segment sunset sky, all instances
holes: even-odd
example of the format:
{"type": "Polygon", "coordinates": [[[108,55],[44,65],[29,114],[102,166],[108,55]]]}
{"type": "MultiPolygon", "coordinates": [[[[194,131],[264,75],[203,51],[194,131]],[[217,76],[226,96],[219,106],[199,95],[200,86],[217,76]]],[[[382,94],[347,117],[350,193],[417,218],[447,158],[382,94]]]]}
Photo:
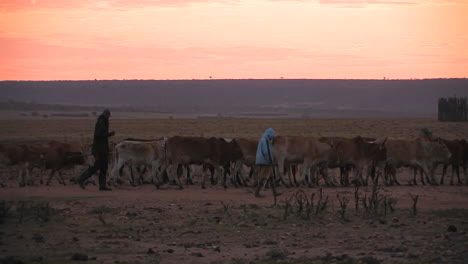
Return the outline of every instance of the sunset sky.
{"type": "Polygon", "coordinates": [[[207,79],[211,76],[215,79],[271,78],[321,78],[358,79],[468,77],[468,0],[238,0],[23,0],[0,0],[0,80],[66,80],[115,79],[207,79]]]}

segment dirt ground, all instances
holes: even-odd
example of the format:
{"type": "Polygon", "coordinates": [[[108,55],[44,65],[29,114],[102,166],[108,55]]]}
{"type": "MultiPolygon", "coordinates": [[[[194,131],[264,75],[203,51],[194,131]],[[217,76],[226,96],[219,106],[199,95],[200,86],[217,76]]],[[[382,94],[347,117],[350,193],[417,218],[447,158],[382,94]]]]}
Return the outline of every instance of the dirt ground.
{"type": "Polygon", "coordinates": [[[252,187],[224,189],[219,185],[203,189],[197,183],[180,191],[174,186],[166,186],[159,190],[151,185],[131,187],[127,184],[108,192],[98,192],[96,186],[89,186],[83,191],[77,185],[61,186],[56,183],[51,186],[9,187],[0,189],[0,257],[1,263],[16,261],[27,263],[71,263],[86,259],[90,263],[466,263],[468,259],[468,186],[410,186],[378,187],[377,192],[382,201],[375,211],[365,208],[363,200],[369,201],[373,191],[373,187],[359,187],[358,192],[358,211],[355,207],[355,187],[323,187],[322,203],[319,200],[320,188],[278,188],[282,193],[274,207],[270,190],[264,190],[265,198],[254,198],[252,187]],[[383,198],[394,201],[393,211],[382,202],[383,198]],[[339,200],[343,201],[343,197],[349,201],[343,213],[339,200]],[[415,213],[411,196],[418,197],[415,213]],[[314,204],[306,206],[306,200],[314,204]],[[299,205],[304,202],[302,210],[299,205]]]}
{"type": "MultiPolygon", "coordinates": [[[[356,192],[355,187],[322,187],[323,194],[320,200],[320,188],[278,188],[282,193],[274,207],[270,189],[264,190],[265,198],[254,198],[253,187],[234,188],[231,183],[226,190],[219,185],[201,189],[199,176],[194,185],[179,191],[175,186],[167,185],[159,190],[151,185],[132,187],[127,183],[109,192],[100,192],[92,184],[85,191],[74,185],[60,186],[55,180],[51,186],[31,186],[19,188],[11,172],[4,168],[0,190],[0,263],[149,263],[468,263],[468,186],[408,186],[409,174],[402,170],[401,186],[360,187],[356,192]],[[356,193],[359,206],[356,210],[356,193]]],[[[241,120],[111,120],[111,129],[118,131],[116,141],[129,137],[151,138],[176,135],[189,135],[258,138],[268,126],[275,128],[278,134],[297,135],[350,136],[395,136],[415,137],[421,127],[427,127],[438,136],[468,139],[468,123],[442,123],[427,119],[291,120],[241,120]]],[[[52,120],[0,120],[0,142],[5,143],[46,141],[52,139],[89,140],[95,120],[52,120]]]]}

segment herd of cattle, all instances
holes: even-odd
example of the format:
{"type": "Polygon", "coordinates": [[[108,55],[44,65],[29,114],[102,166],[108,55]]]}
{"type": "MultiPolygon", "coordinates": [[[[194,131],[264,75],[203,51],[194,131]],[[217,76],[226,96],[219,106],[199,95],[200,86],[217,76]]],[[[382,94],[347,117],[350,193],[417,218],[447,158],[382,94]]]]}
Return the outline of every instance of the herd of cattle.
{"type": "MultiPolygon", "coordinates": [[[[468,178],[466,170],[468,159],[468,143],[464,140],[453,140],[422,138],[411,139],[391,138],[365,138],[360,136],[352,138],[329,137],[277,136],[272,139],[276,181],[286,186],[301,185],[315,186],[320,184],[321,179],[326,186],[347,185],[367,185],[370,179],[377,184],[380,178],[384,185],[400,184],[397,174],[399,168],[408,167],[413,174],[412,184],[417,184],[417,175],[420,174],[421,184],[427,182],[432,185],[443,184],[447,167],[452,166],[451,185],[456,173],[458,184],[463,184],[458,168],[463,167],[464,183],[468,185],[468,178]],[[440,180],[436,179],[435,171],[439,164],[443,166],[443,172],[440,180]],[[330,168],[339,170],[339,181],[329,172],[330,168]]],[[[111,147],[109,179],[111,184],[124,183],[123,172],[126,167],[129,182],[133,185],[151,182],[158,187],[162,184],[168,183],[177,184],[182,190],[183,186],[181,178],[185,176],[185,184],[192,183],[193,168],[198,165],[202,170],[201,186],[205,189],[207,176],[211,179],[211,184],[216,184],[219,178],[223,179],[222,184],[226,188],[228,175],[235,186],[253,184],[257,183],[255,160],[258,140],[243,138],[234,139],[175,136],[156,140],[145,140],[127,139],[111,147]],[[245,173],[245,168],[250,168],[249,173],[245,173]]],[[[44,183],[43,176],[49,170],[46,184],[50,184],[55,174],[59,183],[65,184],[62,172],[78,165],[92,164],[92,158],[90,154],[90,147],[76,142],[51,141],[46,144],[0,144],[0,166],[18,170],[18,181],[20,186],[30,185],[34,184],[33,169],[39,169],[40,184],[44,183]]]]}

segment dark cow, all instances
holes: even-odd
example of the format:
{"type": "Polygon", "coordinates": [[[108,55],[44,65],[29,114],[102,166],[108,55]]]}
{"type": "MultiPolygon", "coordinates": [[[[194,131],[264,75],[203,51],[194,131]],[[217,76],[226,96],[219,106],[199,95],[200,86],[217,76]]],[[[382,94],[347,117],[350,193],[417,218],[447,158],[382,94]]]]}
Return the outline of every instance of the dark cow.
{"type": "Polygon", "coordinates": [[[168,139],[167,146],[166,166],[172,179],[175,179],[181,190],[183,188],[180,179],[179,167],[182,165],[190,165],[194,164],[203,166],[202,177],[202,188],[206,188],[205,184],[209,166],[218,169],[221,167],[228,171],[231,161],[239,160],[241,153],[239,147],[235,142],[225,140],[220,138],[188,137],[175,136],[168,139]]]}
{"type": "Polygon", "coordinates": [[[458,174],[457,175],[458,184],[462,184],[460,177],[460,169],[459,171],[460,166],[463,168],[465,183],[468,184],[468,180],[466,158],[465,153],[468,148],[468,143],[464,140],[454,140],[440,139],[437,141],[444,143],[450,151],[451,156],[447,163],[443,165],[443,172],[441,177],[440,184],[444,184],[444,179],[448,166],[452,167],[450,182],[450,185],[454,185],[453,184],[454,173],[458,174]]]}
{"type": "MultiPolygon", "coordinates": [[[[355,174],[355,185],[367,185],[369,177],[378,163],[385,161],[386,157],[385,143],[385,139],[381,139],[380,141],[373,141],[373,138],[364,138],[359,136],[350,139],[348,138],[321,138],[321,142],[326,142],[332,145],[332,149],[329,161],[330,167],[339,167],[341,174],[340,180],[342,185],[349,185],[348,174],[349,169],[353,167],[355,174]],[[366,171],[366,176],[364,180],[363,176],[364,171],[366,171]]],[[[373,180],[377,181],[378,177],[373,180]]]]}

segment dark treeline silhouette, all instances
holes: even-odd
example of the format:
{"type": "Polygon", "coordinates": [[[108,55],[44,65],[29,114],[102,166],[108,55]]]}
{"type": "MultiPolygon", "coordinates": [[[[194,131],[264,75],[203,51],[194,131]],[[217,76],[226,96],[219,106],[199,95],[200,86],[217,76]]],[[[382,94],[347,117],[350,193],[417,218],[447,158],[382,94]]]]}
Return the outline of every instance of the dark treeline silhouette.
{"type": "Polygon", "coordinates": [[[468,116],[467,97],[461,98],[453,97],[455,98],[440,98],[438,102],[438,121],[468,121],[468,116]]]}
{"type": "Polygon", "coordinates": [[[297,107],[321,109],[358,110],[407,113],[416,116],[437,116],[438,99],[442,97],[461,96],[468,96],[468,79],[434,79],[412,80],[322,80],[300,79],[247,79],[245,80],[110,80],[78,81],[0,81],[0,101],[31,102],[46,104],[95,105],[139,107],[157,107],[163,109],[167,107],[297,107]]]}

